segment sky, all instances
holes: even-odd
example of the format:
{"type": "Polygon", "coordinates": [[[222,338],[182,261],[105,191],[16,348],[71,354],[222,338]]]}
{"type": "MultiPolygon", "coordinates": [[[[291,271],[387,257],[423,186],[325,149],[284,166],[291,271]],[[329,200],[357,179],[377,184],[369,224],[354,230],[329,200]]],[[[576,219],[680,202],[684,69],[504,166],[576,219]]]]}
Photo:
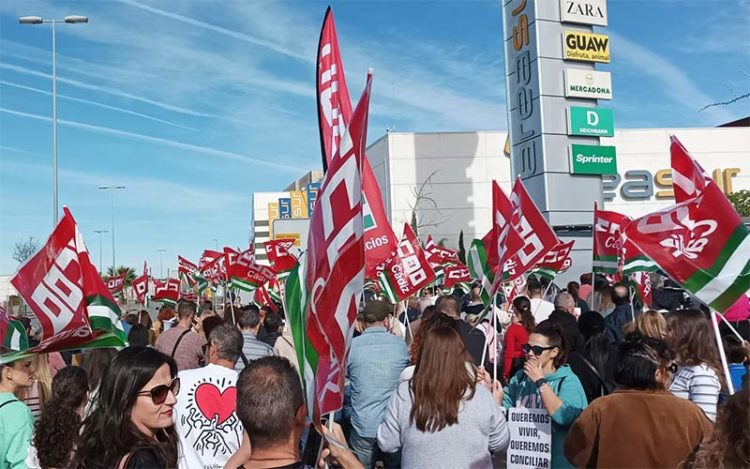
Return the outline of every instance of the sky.
{"type": "MultiPolygon", "coordinates": [[[[112,198],[98,186],[127,186],[114,195],[116,262],[139,270],[146,259],[156,272],[175,267],[178,253],[196,262],[203,249],[248,245],[253,191],[279,191],[311,169],[320,169],[320,148],[315,105],[315,59],[319,31],[327,3],[314,1],[112,0],[82,1],[25,0],[0,2],[0,274],[12,274],[19,265],[10,257],[16,241],[30,236],[45,241],[52,229],[52,131],[51,26],[18,24],[17,18],[28,14],[57,19],[72,14],[89,16],[89,24],[62,24],[57,27],[58,116],[60,204],[70,207],[95,262],[99,262],[99,230],[111,231],[102,235],[104,268],[112,262],[112,198]]],[[[403,131],[505,130],[506,126],[501,10],[498,1],[388,1],[332,2],[350,94],[355,100],[361,93],[368,67],[375,69],[368,141],[379,139],[388,128],[403,131]]],[[[715,126],[750,114],[750,101],[699,111],[703,106],[750,92],[750,2],[730,0],[609,0],[608,4],[612,62],[597,69],[612,71],[614,100],[610,101],[618,128],[715,126]]]]}

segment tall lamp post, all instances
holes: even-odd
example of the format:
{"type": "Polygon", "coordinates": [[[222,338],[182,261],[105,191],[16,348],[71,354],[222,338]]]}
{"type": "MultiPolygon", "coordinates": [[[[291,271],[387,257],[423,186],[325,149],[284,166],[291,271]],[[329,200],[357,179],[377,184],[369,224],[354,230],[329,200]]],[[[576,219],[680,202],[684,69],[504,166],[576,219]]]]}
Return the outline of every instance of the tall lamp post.
{"type": "Polygon", "coordinates": [[[111,195],[111,221],[112,243],[112,265],[113,273],[116,273],[115,248],[115,221],[114,198],[114,194],[116,190],[122,190],[126,189],[126,186],[99,186],[98,189],[101,190],[109,190],[111,195]]]}
{"type": "MultiPolygon", "coordinates": [[[[103,234],[110,232],[107,230],[94,230],[94,233],[99,234],[100,244],[99,267],[100,275],[104,274],[103,273],[102,266],[102,244],[103,234]]],[[[113,276],[115,274],[114,270],[113,272],[113,276]]]]}
{"type": "Polygon", "coordinates": [[[164,279],[163,274],[163,253],[166,252],[166,249],[158,249],[157,252],[159,252],[160,258],[160,279],[164,279]]]}
{"type": "Polygon", "coordinates": [[[39,16],[25,16],[19,18],[19,23],[23,25],[52,24],[52,81],[53,89],[52,93],[53,99],[53,115],[52,119],[53,123],[53,217],[54,227],[58,222],[58,148],[57,127],[56,62],[56,24],[60,23],[77,24],[89,22],[86,16],[70,15],[60,19],[50,19],[46,20],[39,16]]]}

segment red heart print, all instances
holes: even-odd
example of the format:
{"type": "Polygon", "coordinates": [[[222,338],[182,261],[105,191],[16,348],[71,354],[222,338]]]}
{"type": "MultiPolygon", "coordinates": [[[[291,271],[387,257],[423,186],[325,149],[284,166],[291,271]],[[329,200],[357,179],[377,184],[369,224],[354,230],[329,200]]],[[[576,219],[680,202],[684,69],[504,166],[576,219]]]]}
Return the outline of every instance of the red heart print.
{"type": "Polygon", "coordinates": [[[218,416],[218,424],[220,425],[229,418],[236,409],[237,390],[235,386],[228,387],[222,393],[213,383],[202,383],[196,388],[195,395],[195,400],[198,407],[201,412],[208,420],[212,420],[216,416],[218,416]]]}

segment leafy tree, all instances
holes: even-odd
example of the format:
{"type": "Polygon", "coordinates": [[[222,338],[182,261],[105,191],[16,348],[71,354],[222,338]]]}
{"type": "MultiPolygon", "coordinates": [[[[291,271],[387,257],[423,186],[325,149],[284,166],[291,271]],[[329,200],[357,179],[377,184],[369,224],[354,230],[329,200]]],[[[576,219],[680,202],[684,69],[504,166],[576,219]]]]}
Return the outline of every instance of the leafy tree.
{"type": "Polygon", "coordinates": [[[740,190],[728,195],[728,198],[735,208],[739,214],[743,217],[750,217],[750,190],[740,190]]]}
{"type": "Polygon", "coordinates": [[[37,251],[39,250],[40,245],[39,241],[34,238],[30,236],[28,239],[21,239],[15,243],[13,249],[12,258],[18,262],[19,264],[24,262],[30,257],[37,251]]]}
{"type": "Polygon", "coordinates": [[[107,272],[104,276],[105,283],[109,278],[116,277],[127,271],[124,284],[126,286],[131,286],[132,282],[136,277],[135,271],[133,268],[122,266],[117,267],[114,271],[111,266],[107,268],[107,272]]]}

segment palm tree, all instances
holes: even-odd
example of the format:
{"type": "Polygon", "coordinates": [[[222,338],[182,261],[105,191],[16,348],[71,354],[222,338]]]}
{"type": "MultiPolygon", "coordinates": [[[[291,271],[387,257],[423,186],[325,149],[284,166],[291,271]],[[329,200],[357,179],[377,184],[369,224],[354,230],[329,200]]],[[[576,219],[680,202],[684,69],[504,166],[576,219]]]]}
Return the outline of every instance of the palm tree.
{"type": "Polygon", "coordinates": [[[127,274],[125,278],[124,286],[131,286],[132,282],[136,277],[135,271],[133,268],[121,266],[113,271],[113,267],[108,267],[106,275],[103,277],[105,282],[111,278],[116,277],[127,271],[127,274]]]}

